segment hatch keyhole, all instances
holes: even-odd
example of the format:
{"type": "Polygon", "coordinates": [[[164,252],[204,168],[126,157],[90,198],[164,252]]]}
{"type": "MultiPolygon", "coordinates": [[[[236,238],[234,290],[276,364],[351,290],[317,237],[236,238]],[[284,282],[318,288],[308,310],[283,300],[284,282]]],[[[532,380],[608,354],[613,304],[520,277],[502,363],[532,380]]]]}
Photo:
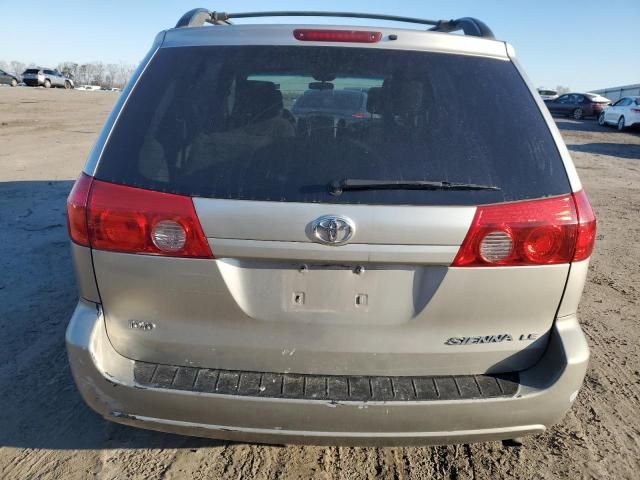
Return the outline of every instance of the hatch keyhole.
{"type": "Polygon", "coordinates": [[[305,296],[304,292],[294,292],[293,297],[293,303],[297,305],[303,305],[305,301],[305,296]]]}

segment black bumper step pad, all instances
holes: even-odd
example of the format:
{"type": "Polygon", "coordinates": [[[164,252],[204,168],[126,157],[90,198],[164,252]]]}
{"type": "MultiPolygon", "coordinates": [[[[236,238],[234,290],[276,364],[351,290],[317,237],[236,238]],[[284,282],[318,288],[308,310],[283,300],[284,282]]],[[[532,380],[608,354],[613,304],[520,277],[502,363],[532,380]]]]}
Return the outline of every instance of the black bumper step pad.
{"type": "Polygon", "coordinates": [[[238,371],[164,365],[135,361],[134,378],[138,386],[241,396],[333,401],[422,401],[483,399],[501,397],[514,397],[518,390],[519,378],[517,373],[454,376],[423,376],[419,377],[377,376],[344,376],[238,371]]]}

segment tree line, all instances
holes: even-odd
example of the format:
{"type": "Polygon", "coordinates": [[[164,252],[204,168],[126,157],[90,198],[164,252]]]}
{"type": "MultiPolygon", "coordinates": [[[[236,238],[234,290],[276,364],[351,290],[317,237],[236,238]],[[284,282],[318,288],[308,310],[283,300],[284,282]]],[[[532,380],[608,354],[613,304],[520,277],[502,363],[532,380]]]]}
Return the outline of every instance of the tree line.
{"type": "MultiPolygon", "coordinates": [[[[133,73],[136,67],[135,65],[123,63],[105,63],[101,62],[79,63],[67,61],[60,63],[55,67],[66,76],[74,80],[75,85],[98,85],[104,88],[122,88],[126,83],[133,73]]],[[[0,60],[0,69],[14,74],[19,77],[26,69],[30,68],[43,67],[32,63],[26,64],[22,62],[13,60],[8,62],[0,60]]]]}
{"type": "MultiPolygon", "coordinates": [[[[74,80],[75,85],[98,85],[104,88],[123,88],[135,70],[136,66],[131,64],[126,64],[121,62],[117,64],[112,63],[94,62],[81,64],[74,62],[62,62],[57,65],[57,68],[60,72],[74,80]]],[[[38,67],[35,63],[26,64],[15,60],[8,62],[0,60],[0,69],[21,76],[25,69],[38,67]]],[[[555,89],[559,95],[566,93],[570,91],[568,87],[558,85],[555,89]]]]}

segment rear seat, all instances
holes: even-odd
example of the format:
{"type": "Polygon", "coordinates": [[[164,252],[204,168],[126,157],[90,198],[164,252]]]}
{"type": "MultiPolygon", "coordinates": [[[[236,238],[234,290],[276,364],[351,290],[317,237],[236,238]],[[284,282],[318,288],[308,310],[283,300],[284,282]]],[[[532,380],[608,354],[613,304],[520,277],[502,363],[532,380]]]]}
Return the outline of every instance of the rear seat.
{"type": "Polygon", "coordinates": [[[208,134],[201,134],[196,138],[191,147],[186,164],[189,174],[211,166],[212,164],[251,158],[250,153],[256,150],[267,146],[275,140],[295,136],[295,129],[291,121],[283,117],[283,100],[282,95],[273,82],[249,80],[241,83],[238,87],[227,131],[208,134]]]}

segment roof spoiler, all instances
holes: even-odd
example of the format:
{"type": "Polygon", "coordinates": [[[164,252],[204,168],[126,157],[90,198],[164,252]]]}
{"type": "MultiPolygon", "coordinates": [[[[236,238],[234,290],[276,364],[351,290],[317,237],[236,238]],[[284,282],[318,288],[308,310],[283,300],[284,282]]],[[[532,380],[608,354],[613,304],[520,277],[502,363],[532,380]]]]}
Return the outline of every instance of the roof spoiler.
{"type": "Polygon", "coordinates": [[[204,8],[196,8],[184,14],[174,28],[199,27],[207,23],[215,25],[231,25],[231,19],[242,18],[269,17],[325,17],[360,18],[392,21],[433,26],[428,31],[447,33],[462,31],[465,35],[491,39],[495,39],[493,32],[483,21],[470,17],[465,17],[454,20],[433,20],[401,16],[347,12],[303,11],[277,11],[230,13],[211,11],[204,8]]]}

